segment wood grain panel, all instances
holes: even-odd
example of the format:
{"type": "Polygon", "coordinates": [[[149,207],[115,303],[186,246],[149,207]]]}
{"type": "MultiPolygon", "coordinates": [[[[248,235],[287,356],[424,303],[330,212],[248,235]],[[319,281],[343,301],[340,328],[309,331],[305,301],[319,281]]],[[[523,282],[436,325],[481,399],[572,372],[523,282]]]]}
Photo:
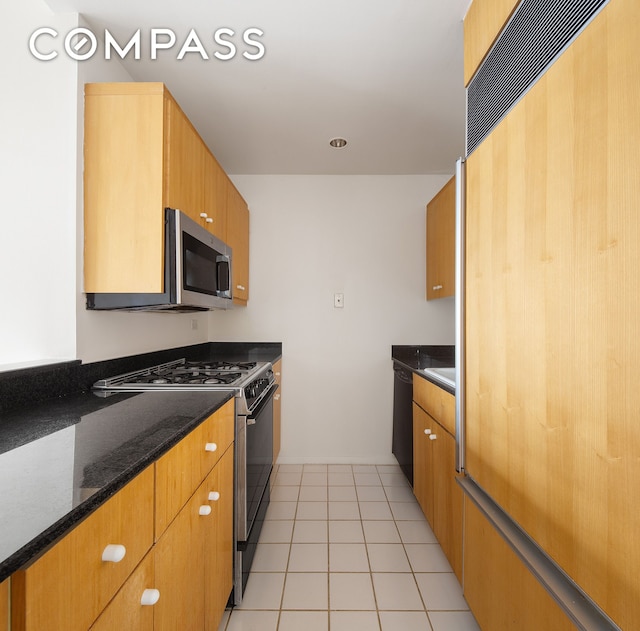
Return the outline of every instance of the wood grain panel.
{"type": "MultiPolygon", "coordinates": [[[[282,360],[279,360],[273,364],[274,378],[279,387],[274,396],[273,405],[273,463],[275,466],[281,447],[281,403],[282,377],[281,373],[282,369],[282,360]]],[[[272,479],[276,478],[272,475],[272,479]]]]}
{"type": "Polygon", "coordinates": [[[84,292],[141,292],[157,293],[163,291],[164,208],[162,196],[164,107],[162,94],[158,95],[152,83],[152,93],[131,97],[101,93],[114,84],[88,84],[85,90],[84,167],[84,292]]]}
{"type": "Polygon", "coordinates": [[[455,178],[453,176],[427,205],[426,212],[426,296],[427,300],[453,296],[455,291],[455,178]]]}
{"type": "Polygon", "coordinates": [[[414,469],[413,492],[429,524],[433,527],[434,521],[434,508],[433,475],[434,466],[433,459],[433,452],[427,435],[424,430],[433,431],[434,421],[414,401],[413,406],[413,455],[414,469]]]}
{"type": "Polygon", "coordinates": [[[227,191],[227,243],[232,249],[232,266],[233,302],[243,306],[247,304],[249,293],[249,227],[250,217],[248,205],[230,181],[227,191]]]}
{"type": "Polygon", "coordinates": [[[149,467],[123,488],[29,567],[12,575],[11,583],[13,631],[86,631],[150,548],[153,541],[153,505],[154,475],[153,468],[149,467]],[[109,544],[123,544],[126,549],[126,556],[118,563],[105,562],[101,559],[103,550],[109,544]]]}
{"type": "Polygon", "coordinates": [[[227,241],[227,188],[230,184],[226,175],[212,154],[205,148],[204,159],[204,211],[214,221],[210,224],[206,224],[208,228],[213,234],[226,243],[227,241]]]}
{"type": "Polygon", "coordinates": [[[519,0],[474,0],[467,13],[464,20],[464,85],[468,84],[504,26],[519,3],[519,0]]]}
{"type": "Polygon", "coordinates": [[[635,52],[636,26],[640,21],[640,5],[632,0],[617,0],[606,7],[469,158],[467,164],[467,471],[622,628],[640,628],[640,583],[636,577],[640,561],[640,514],[634,507],[640,505],[640,390],[635,382],[640,366],[640,217],[640,172],[637,167],[640,151],[640,59],[635,52]]]}
{"type": "Polygon", "coordinates": [[[455,397],[441,388],[424,378],[413,375],[413,399],[429,414],[436,420],[451,434],[455,437],[455,397]]]}
{"type": "Polygon", "coordinates": [[[8,579],[0,583],[0,631],[9,631],[10,627],[9,614],[9,579],[8,579]]]}
{"type": "Polygon", "coordinates": [[[472,501],[465,497],[464,512],[465,517],[464,530],[465,553],[464,570],[464,595],[471,608],[476,619],[482,629],[506,631],[573,631],[575,627],[554,601],[480,512],[472,501]]]}

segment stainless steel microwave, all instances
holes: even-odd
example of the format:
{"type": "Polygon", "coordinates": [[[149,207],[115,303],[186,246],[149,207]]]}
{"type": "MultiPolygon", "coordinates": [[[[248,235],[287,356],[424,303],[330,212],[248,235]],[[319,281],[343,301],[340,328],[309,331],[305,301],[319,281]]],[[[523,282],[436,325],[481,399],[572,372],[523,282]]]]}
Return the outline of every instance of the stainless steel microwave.
{"type": "Polygon", "coordinates": [[[96,310],[175,311],[189,312],[229,308],[232,304],[231,262],[232,249],[178,209],[165,208],[165,219],[164,293],[87,293],[87,309],[96,310]]]}

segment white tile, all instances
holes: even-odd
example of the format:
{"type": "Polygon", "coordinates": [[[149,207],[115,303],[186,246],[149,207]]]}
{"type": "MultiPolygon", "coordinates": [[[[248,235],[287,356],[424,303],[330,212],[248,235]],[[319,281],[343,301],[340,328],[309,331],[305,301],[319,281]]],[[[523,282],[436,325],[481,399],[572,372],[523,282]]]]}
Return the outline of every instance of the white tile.
{"type": "Polygon", "coordinates": [[[372,575],[378,607],[379,610],[423,611],[424,607],[412,573],[373,573],[372,575]]]}
{"type": "Polygon", "coordinates": [[[329,471],[328,478],[328,484],[331,486],[353,486],[355,483],[353,474],[350,472],[339,472],[329,471]]]}
{"type": "Polygon", "coordinates": [[[293,486],[300,485],[302,476],[302,472],[294,472],[288,473],[279,471],[276,476],[275,483],[276,486],[293,486]]]}
{"type": "Polygon", "coordinates": [[[401,468],[398,464],[394,464],[390,465],[376,465],[377,470],[380,474],[384,473],[389,474],[400,474],[404,475],[401,468]]]}
{"type": "Polygon", "coordinates": [[[285,585],[282,606],[283,609],[307,610],[328,610],[328,573],[296,573],[288,572],[285,585]]]}
{"type": "Polygon", "coordinates": [[[402,544],[389,544],[385,543],[379,544],[369,544],[368,542],[367,547],[371,569],[372,572],[410,572],[411,568],[402,544]]]}
{"type": "Polygon", "coordinates": [[[405,549],[414,572],[452,572],[452,569],[439,544],[405,544],[405,549]]]}
{"type": "MultiPolygon", "coordinates": [[[[241,604],[235,609],[248,610],[246,609],[273,610],[280,609],[285,577],[285,573],[251,573],[248,580],[241,604]]],[[[233,622],[235,611],[231,616],[230,623],[233,622]]]]}
{"type": "Polygon", "coordinates": [[[305,470],[303,473],[301,482],[302,486],[326,486],[328,482],[328,477],[327,472],[309,472],[305,470]]]}
{"type": "Polygon", "coordinates": [[[411,543],[437,543],[437,540],[433,532],[425,518],[425,520],[418,521],[398,521],[396,524],[402,540],[404,544],[411,543]]]}
{"type": "Polygon", "coordinates": [[[388,502],[368,502],[364,501],[359,503],[361,519],[364,520],[393,520],[393,516],[390,509],[388,502]]]}
{"type": "Polygon", "coordinates": [[[295,519],[297,503],[295,502],[270,501],[265,519],[268,520],[290,520],[295,519]]]}
{"type": "Polygon", "coordinates": [[[330,611],[330,617],[331,631],[379,631],[380,628],[376,612],[370,611],[330,611]]]}
{"type": "Polygon", "coordinates": [[[380,617],[381,627],[382,631],[431,631],[431,627],[426,612],[410,611],[398,611],[394,612],[384,611],[380,611],[380,617]]]}
{"type": "Polygon", "coordinates": [[[358,473],[377,474],[377,469],[375,465],[353,465],[353,470],[354,474],[358,473]]]}
{"type": "Polygon", "coordinates": [[[235,608],[232,613],[225,631],[277,631],[279,611],[245,611],[235,608]]]}
{"type": "Polygon", "coordinates": [[[328,464],[305,464],[303,468],[304,472],[327,472],[328,468],[328,464]]]}
{"type": "Polygon", "coordinates": [[[277,469],[278,473],[282,472],[291,473],[301,473],[303,470],[303,464],[278,464],[277,469]]]}
{"type": "Polygon", "coordinates": [[[330,473],[334,472],[335,473],[352,473],[352,465],[346,464],[328,464],[328,472],[330,473]]]}
{"type": "Polygon", "coordinates": [[[388,501],[384,491],[384,489],[381,485],[379,486],[357,486],[356,491],[359,502],[370,501],[388,501]]]}
{"type": "Polygon", "coordinates": [[[324,520],[296,520],[292,540],[295,543],[326,543],[328,540],[328,531],[327,526],[328,522],[324,520]]]}
{"type": "Polygon", "coordinates": [[[428,611],[437,610],[443,611],[462,610],[469,610],[468,605],[463,596],[461,587],[453,573],[417,573],[415,575],[418,586],[426,607],[428,611]]]}
{"type": "Polygon", "coordinates": [[[390,507],[393,515],[396,520],[401,521],[411,520],[416,521],[426,521],[423,513],[420,507],[417,503],[403,502],[390,502],[390,507]]]}
{"type": "Polygon", "coordinates": [[[411,488],[407,479],[405,475],[401,472],[397,473],[389,473],[379,472],[380,478],[384,487],[402,487],[411,488]]]}
{"type": "Polygon", "coordinates": [[[364,541],[362,526],[360,521],[351,521],[347,520],[341,521],[329,521],[329,541],[332,543],[363,543],[364,541]]]}
{"type": "Polygon", "coordinates": [[[298,496],[299,501],[327,501],[327,486],[301,486],[300,489],[299,498],[298,496]]]}
{"type": "Polygon", "coordinates": [[[366,543],[381,543],[400,544],[401,540],[394,521],[363,521],[362,524],[366,543]]]}
{"type": "Polygon", "coordinates": [[[366,546],[361,543],[348,543],[344,544],[336,543],[331,543],[329,546],[329,568],[330,572],[369,572],[370,570],[366,546]]]}
{"type": "Polygon", "coordinates": [[[328,555],[328,543],[293,543],[291,546],[288,569],[289,572],[327,572],[329,564],[328,555]]]}
{"type": "Polygon", "coordinates": [[[481,631],[473,616],[470,612],[429,612],[429,617],[434,631],[481,631]]]}
{"type": "Polygon", "coordinates": [[[351,486],[329,486],[328,489],[328,497],[329,501],[357,501],[356,491],[355,487],[351,486]]]}
{"type": "Polygon", "coordinates": [[[287,568],[290,548],[290,544],[286,543],[259,543],[256,548],[254,559],[251,568],[251,572],[285,572],[287,568]]]}
{"type": "Polygon", "coordinates": [[[271,520],[269,521],[264,521],[259,539],[259,543],[288,543],[291,541],[294,522],[293,520],[271,520]]]}
{"type": "Polygon", "coordinates": [[[385,486],[385,492],[386,496],[389,502],[416,502],[416,499],[411,488],[408,486],[385,486]]]}
{"type": "Polygon", "coordinates": [[[370,573],[330,573],[330,610],[375,610],[376,606],[370,573]]]}
{"type": "Polygon", "coordinates": [[[303,502],[298,502],[297,507],[296,519],[301,520],[326,520],[328,515],[327,508],[327,502],[309,502],[301,501],[303,502]]]}
{"type": "Polygon", "coordinates": [[[298,486],[275,486],[271,491],[270,501],[297,501],[299,493],[300,487],[298,486]]]}
{"type": "Polygon", "coordinates": [[[329,502],[329,512],[328,510],[329,519],[334,520],[360,520],[360,510],[357,502],[329,502]]]}
{"type": "Polygon", "coordinates": [[[306,631],[327,631],[329,628],[329,616],[327,611],[282,611],[278,627],[278,631],[299,631],[303,629],[306,631]]]}
{"type": "Polygon", "coordinates": [[[382,484],[380,477],[377,472],[373,473],[354,473],[354,478],[357,486],[381,486],[382,484]]]}

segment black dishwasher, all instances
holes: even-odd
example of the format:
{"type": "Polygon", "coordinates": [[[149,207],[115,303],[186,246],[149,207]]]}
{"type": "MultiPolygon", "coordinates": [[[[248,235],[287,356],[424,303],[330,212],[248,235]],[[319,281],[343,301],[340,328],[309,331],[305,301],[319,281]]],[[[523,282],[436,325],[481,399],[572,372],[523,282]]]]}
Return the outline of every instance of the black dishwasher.
{"type": "Polygon", "coordinates": [[[412,372],[394,362],[393,432],[392,443],[392,451],[409,482],[413,487],[413,412],[412,408],[413,390],[412,372]]]}

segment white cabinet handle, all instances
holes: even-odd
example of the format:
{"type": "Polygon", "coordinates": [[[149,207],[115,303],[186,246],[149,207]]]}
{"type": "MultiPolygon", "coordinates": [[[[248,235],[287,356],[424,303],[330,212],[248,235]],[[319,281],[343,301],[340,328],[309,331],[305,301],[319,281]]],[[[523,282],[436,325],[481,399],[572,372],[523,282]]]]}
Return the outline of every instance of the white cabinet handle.
{"type": "Polygon", "coordinates": [[[444,287],[441,285],[436,285],[432,287],[434,291],[439,290],[440,290],[444,287]]]}
{"type": "Polygon", "coordinates": [[[126,554],[126,549],[124,545],[116,544],[108,544],[103,551],[102,556],[102,561],[107,562],[117,563],[123,560],[126,554]]]}
{"type": "Polygon", "coordinates": [[[218,501],[220,498],[220,493],[216,491],[211,491],[208,496],[210,501],[218,501]]]}
{"type": "Polygon", "coordinates": [[[278,370],[277,372],[276,370],[275,375],[279,377],[280,375],[281,377],[281,374],[278,370]]]}
{"type": "Polygon", "coordinates": [[[245,290],[245,287],[242,285],[238,285],[240,284],[236,285],[236,289],[243,291],[245,290]]]}
{"type": "Polygon", "coordinates": [[[437,439],[437,435],[433,434],[431,434],[430,436],[429,434],[429,439],[433,441],[437,439]]]}
{"type": "Polygon", "coordinates": [[[206,217],[208,218],[205,219],[206,223],[213,223],[213,218],[206,217]]]}
{"type": "Polygon", "coordinates": [[[212,510],[211,506],[207,505],[201,505],[199,508],[199,515],[204,516],[211,514],[212,510]]]}
{"type": "Polygon", "coordinates": [[[424,432],[425,435],[430,435],[431,433],[431,429],[425,429],[424,432]]]}
{"type": "Polygon", "coordinates": [[[203,212],[202,211],[199,215],[201,218],[205,218],[205,220],[208,216],[207,213],[203,212]]]}
{"type": "Polygon", "coordinates": [[[275,400],[279,400],[280,398],[280,394],[275,394],[274,397],[275,400]]]}
{"type": "Polygon", "coordinates": [[[217,444],[212,442],[208,443],[206,443],[205,447],[205,451],[210,452],[215,452],[217,449],[217,444]]]}
{"type": "Polygon", "coordinates": [[[143,591],[140,601],[141,606],[151,606],[155,605],[158,601],[160,597],[160,593],[158,589],[154,589],[148,588],[143,591]]]}

